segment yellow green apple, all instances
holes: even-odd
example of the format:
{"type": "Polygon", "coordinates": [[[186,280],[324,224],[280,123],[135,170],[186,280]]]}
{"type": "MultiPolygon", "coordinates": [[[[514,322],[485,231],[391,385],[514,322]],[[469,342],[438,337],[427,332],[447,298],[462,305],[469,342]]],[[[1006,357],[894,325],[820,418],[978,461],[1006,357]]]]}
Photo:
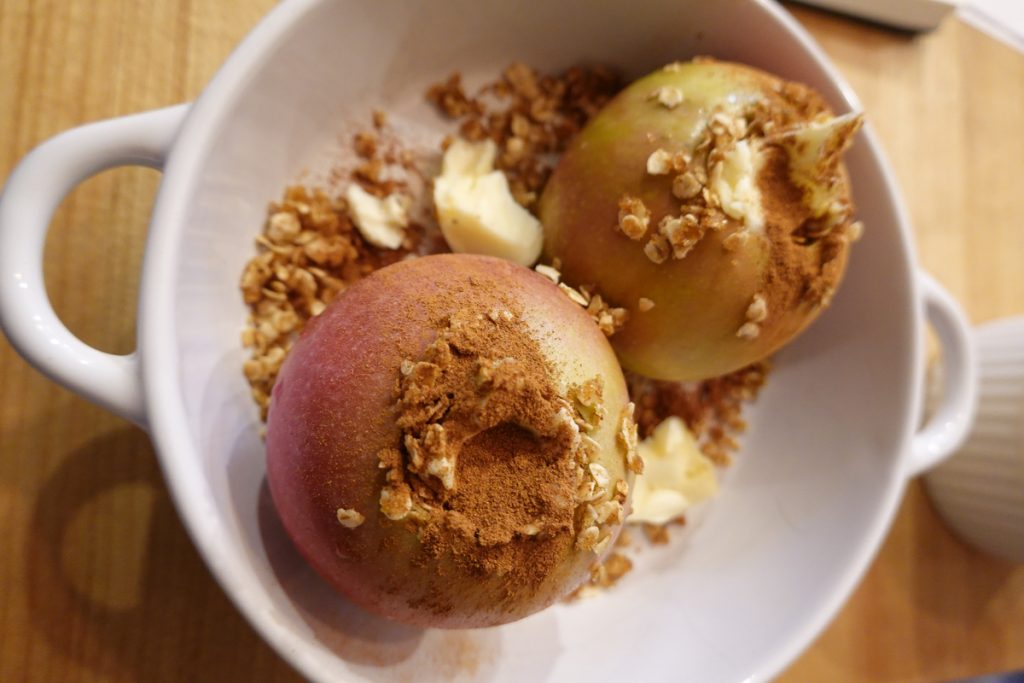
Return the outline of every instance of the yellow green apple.
{"type": "Polygon", "coordinates": [[[743,65],[704,59],[670,65],[632,83],[603,108],[574,140],[559,161],[540,199],[539,212],[545,232],[544,260],[559,262],[564,279],[572,285],[591,285],[611,304],[629,309],[629,321],[611,339],[625,368],[660,380],[695,380],[725,374],[769,355],[806,328],[829,302],[845,270],[848,244],[861,227],[854,223],[847,175],[840,158],[860,126],[860,115],[833,116],[823,99],[811,89],[743,65]]]}

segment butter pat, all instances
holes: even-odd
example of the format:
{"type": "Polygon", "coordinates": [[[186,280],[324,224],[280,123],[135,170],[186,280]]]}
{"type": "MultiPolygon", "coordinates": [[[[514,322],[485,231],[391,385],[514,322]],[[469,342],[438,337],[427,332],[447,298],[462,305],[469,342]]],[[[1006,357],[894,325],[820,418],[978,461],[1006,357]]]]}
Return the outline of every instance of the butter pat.
{"type": "Polygon", "coordinates": [[[633,489],[632,512],[626,521],[637,523],[664,524],[680,516],[693,505],[714,496],[718,490],[716,475],[711,461],[700,451],[694,438],[680,418],[670,417],[660,423],[651,435],[638,444],[638,452],[644,462],[644,472],[636,476],[633,489]]]}
{"type": "Polygon", "coordinates": [[[345,197],[347,201],[350,216],[362,236],[372,245],[388,249],[396,249],[400,247],[405,237],[405,230],[409,222],[407,210],[408,198],[395,194],[382,199],[369,194],[358,184],[354,183],[347,189],[345,197]]]}
{"type": "Polygon", "coordinates": [[[757,183],[757,178],[762,165],[762,156],[758,147],[747,140],[740,140],[724,152],[722,159],[712,166],[709,176],[709,189],[717,198],[724,213],[734,219],[742,221],[746,227],[754,231],[761,231],[764,226],[762,199],[757,183]]]}
{"type": "Polygon", "coordinates": [[[854,136],[863,123],[863,115],[859,113],[851,113],[840,116],[827,118],[801,125],[796,128],[779,133],[771,142],[778,145],[788,154],[790,179],[804,191],[804,201],[814,217],[823,216],[830,208],[840,184],[837,180],[842,155],[851,144],[854,136]]]}
{"type": "Polygon", "coordinates": [[[441,174],[434,181],[434,201],[441,230],[453,252],[489,255],[505,259],[529,267],[538,259],[542,248],[543,236],[540,222],[513,199],[504,173],[494,170],[494,160],[498,149],[491,139],[477,144],[456,139],[444,154],[441,174]]]}

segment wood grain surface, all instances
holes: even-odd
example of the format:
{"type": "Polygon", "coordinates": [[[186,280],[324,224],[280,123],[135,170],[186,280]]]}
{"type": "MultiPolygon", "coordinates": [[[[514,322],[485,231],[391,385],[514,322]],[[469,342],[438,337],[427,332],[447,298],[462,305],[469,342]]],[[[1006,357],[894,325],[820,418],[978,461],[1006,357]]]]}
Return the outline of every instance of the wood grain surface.
{"type": "MultiPolygon", "coordinates": [[[[244,622],[206,571],[176,516],[146,435],[44,379],[0,340],[0,681],[295,681],[299,678],[244,622]]],[[[1024,56],[952,20],[932,35],[911,36],[804,9],[793,8],[859,93],[891,159],[914,220],[920,261],[961,300],[975,322],[1024,311],[1024,127],[1024,56]]],[[[36,144],[73,125],[194,99],[232,48],[273,4],[270,0],[2,0],[0,15],[0,179],[36,144]]],[[[955,539],[938,520],[919,484],[912,482],[888,539],[857,592],[831,626],[781,679],[785,681],[937,681],[1024,666],[1024,567],[986,557],[955,539]]],[[[73,332],[104,351],[127,352],[134,346],[134,308],[148,213],[159,176],[154,171],[124,169],[103,173],[75,190],[61,206],[46,243],[46,277],[57,311],[73,332]]]]}

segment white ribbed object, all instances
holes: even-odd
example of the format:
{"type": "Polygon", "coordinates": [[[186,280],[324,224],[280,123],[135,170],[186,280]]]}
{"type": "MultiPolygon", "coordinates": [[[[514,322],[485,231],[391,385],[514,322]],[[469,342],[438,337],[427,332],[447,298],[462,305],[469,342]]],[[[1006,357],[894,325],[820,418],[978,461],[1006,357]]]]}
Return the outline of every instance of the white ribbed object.
{"type": "Polygon", "coordinates": [[[925,477],[928,490],[941,516],[960,537],[986,552],[1024,563],[1024,316],[997,321],[977,328],[974,333],[979,363],[979,399],[975,424],[963,448],[948,460],[932,470],[925,477]]]}

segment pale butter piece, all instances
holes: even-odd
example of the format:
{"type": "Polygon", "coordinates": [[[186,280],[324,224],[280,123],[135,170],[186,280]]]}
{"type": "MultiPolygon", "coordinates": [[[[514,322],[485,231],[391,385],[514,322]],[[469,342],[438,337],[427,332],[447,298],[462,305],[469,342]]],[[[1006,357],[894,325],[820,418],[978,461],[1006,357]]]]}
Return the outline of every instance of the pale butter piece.
{"type": "Polygon", "coordinates": [[[352,183],[347,190],[345,197],[347,201],[350,216],[361,234],[372,245],[388,249],[396,249],[400,247],[405,237],[405,229],[409,223],[407,210],[408,198],[394,193],[382,199],[369,194],[358,184],[352,183]]]}
{"type": "Polygon", "coordinates": [[[721,160],[712,166],[709,176],[709,189],[717,198],[724,213],[734,219],[742,221],[747,228],[755,232],[763,231],[764,225],[763,202],[757,183],[757,178],[764,161],[760,147],[748,140],[739,140],[725,151],[721,160]]]}
{"type": "Polygon", "coordinates": [[[443,158],[442,173],[434,180],[434,201],[442,233],[454,252],[490,255],[530,267],[539,257],[544,242],[540,221],[516,202],[510,191],[506,176],[493,168],[497,148],[493,141],[487,140],[476,144],[457,139],[450,145],[443,158]]]}
{"type": "Polygon", "coordinates": [[[633,488],[632,512],[626,521],[636,523],[664,524],[682,515],[690,507],[717,494],[718,486],[713,464],[699,449],[694,438],[680,418],[672,416],[664,420],[651,435],[638,444],[638,451],[644,462],[644,472],[636,476],[633,488]]]}
{"type": "Polygon", "coordinates": [[[849,113],[840,116],[827,118],[800,125],[795,128],[781,132],[771,140],[787,153],[789,164],[789,174],[794,183],[804,190],[804,204],[810,209],[813,216],[820,217],[829,211],[839,185],[836,180],[842,155],[851,144],[854,136],[863,123],[863,113],[849,113]]]}

